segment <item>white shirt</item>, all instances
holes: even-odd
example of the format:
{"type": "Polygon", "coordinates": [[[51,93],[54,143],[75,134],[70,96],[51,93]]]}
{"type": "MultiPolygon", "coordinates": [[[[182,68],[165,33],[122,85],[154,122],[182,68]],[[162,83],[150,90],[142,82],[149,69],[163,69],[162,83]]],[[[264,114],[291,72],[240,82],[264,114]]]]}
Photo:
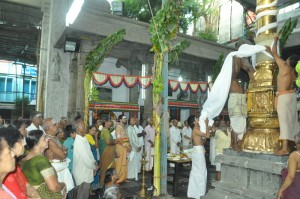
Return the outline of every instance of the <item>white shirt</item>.
{"type": "Polygon", "coordinates": [[[180,129],[175,127],[176,126],[172,126],[170,129],[170,152],[173,154],[180,154],[180,147],[177,146],[177,143],[182,141],[181,140],[180,129]]]}
{"type": "Polygon", "coordinates": [[[36,130],[42,130],[45,134],[43,127],[42,129],[42,125],[41,127],[40,125],[38,129],[32,122],[31,125],[26,128],[28,134],[29,131],[36,130]]]}
{"type": "MultiPolygon", "coordinates": [[[[136,131],[137,134],[141,133],[144,129],[143,128],[143,127],[139,125],[139,127],[138,127],[135,125],[134,127],[136,131]]],[[[139,143],[140,146],[144,146],[144,137],[142,136],[140,137],[138,137],[139,143]]]]}
{"type": "Polygon", "coordinates": [[[183,134],[182,138],[183,146],[189,146],[190,142],[190,139],[185,138],[184,136],[187,136],[191,138],[192,134],[192,129],[190,127],[186,127],[186,125],[182,130],[182,136],[183,134]]]}
{"type": "Polygon", "coordinates": [[[134,149],[136,150],[138,150],[136,149],[140,147],[139,142],[135,128],[133,126],[129,125],[127,129],[128,139],[129,137],[131,148],[132,146],[132,150],[134,149]]]}
{"type": "Polygon", "coordinates": [[[73,151],[73,167],[72,172],[77,186],[78,186],[84,182],[86,183],[90,183],[94,181],[94,178],[93,171],[95,168],[95,161],[89,145],[88,140],[80,135],[76,134],[73,151]]]}

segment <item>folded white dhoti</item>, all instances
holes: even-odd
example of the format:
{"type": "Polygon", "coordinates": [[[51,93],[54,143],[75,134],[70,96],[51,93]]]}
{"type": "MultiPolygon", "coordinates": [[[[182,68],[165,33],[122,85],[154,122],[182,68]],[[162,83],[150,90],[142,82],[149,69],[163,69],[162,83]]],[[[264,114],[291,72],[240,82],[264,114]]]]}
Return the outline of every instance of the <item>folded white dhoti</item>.
{"type": "Polygon", "coordinates": [[[298,120],[297,104],[297,100],[296,95],[293,91],[293,93],[282,92],[276,95],[278,96],[277,111],[279,120],[280,128],[280,138],[278,139],[285,140],[289,140],[294,141],[294,136],[299,132],[300,128],[298,120]]]}
{"type": "Polygon", "coordinates": [[[206,191],[207,181],[207,171],[205,157],[205,151],[203,146],[195,146],[193,147],[192,160],[192,170],[191,170],[189,179],[187,195],[188,197],[193,198],[200,199],[200,195],[201,196],[205,195],[206,191]]]}
{"type": "Polygon", "coordinates": [[[243,135],[246,131],[246,122],[247,112],[246,95],[244,94],[236,93],[232,93],[229,95],[228,106],[228,112],[230,119],[231,126],[234,132],[238,134],[238,138],[240,141],[243,137],[243,135]]]}
{"type": "Polygon", "coordinates": [[[51,164],[57,173],[58,181],[61,182],[65,183],[67,188],[67,192],[68,192],[74,188],[74,182],[71,174],[68,168],[69,164],[71,160],[67,158],[67,159],[63,160],[65,161],[55,160],[55,159],[50,161],[51,163],[51,164]]]}

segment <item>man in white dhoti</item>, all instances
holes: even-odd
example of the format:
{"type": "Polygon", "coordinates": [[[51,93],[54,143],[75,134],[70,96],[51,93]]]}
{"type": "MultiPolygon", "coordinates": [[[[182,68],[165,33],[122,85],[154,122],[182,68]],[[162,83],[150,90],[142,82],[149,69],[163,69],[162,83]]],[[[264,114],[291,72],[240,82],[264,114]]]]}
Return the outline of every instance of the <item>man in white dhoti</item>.
{"type": "Polygon", "coordinates": [[[241,69],[245,70],[248,74],[250,81],[250,86],[253,81],[253,76],[255,71],[253,67],[246,58],[240,58],[233,56],[232,72],[231,81],[229,93],[228,106],[228,112],[232,128],[232,132],[231,147],[235,150],[239,151],[239,141],[242,140],[243,136],[246,131],[247,106],[246,101],[246,95],[240,84],[238,80],[239,72],[240,74],[241,69]]]}
{"type": "MultiPolygon", "coordinates": [[[[140,124],[140,120],[138,119],[136,119],[135,125],[134,127],[136,131],[139,142],[139,146],[144,147],[144,137],[146,134],[146,133],[143,128],[140,124]]],[[[138,159],[137,161],[138,173],[142,172],[141,171],[141,165],[143,150],[140,150],[137,154],[137,159],[138,159]]]]}
{"type": "Polygon", "coordinates": [[[201,196],[205,195],[206,191],[207,183],[207,171],[205,157],[205,151],[203,145],[203,141],[202,137],[206,137],[207,139],[209,136],[208,122],[207,118],[205,122],[206,128],[206,132],[204,133],[200,131],[198,119],[195,116],[191,115],[187,120],[190,126],[193,130],[192,131],[193,149],[192,156],[192,169],[190,173],[189,181],[188,185],[187,196],[190,198],[200,199],[201,196]]]}
{"type": "MultiPolygon", "coordinates": [[[[285,61],[279,57],[277,50],[278,37],[274,37],[274,44],[271,52],[278,66],[279,70],[277,78],[277,90],[275,102],[275,107],[277,104],[277,111],[279,120],[280,128],[280,136],[279,138],[282,142],[282,148],[274,153],[278,155],[282,155],[289,154],[288,141],[294,141],[294,136],[298,133],[300,129],[298,119],[296,95],[294,89],[294,81],[296,78],[296,72],[300,72],[295,70],[297,63],[300,59],[298,55],[292,55],[285,61]]],[[[268,49],[269,53],[270,51],[269,47],[268,49]]]]}
{"type": "Polygon", "coordinates": [[[133,179],[138,180],[138,171],[139,173],[138,162],[137,153],[141,151],[141,147],[139,144],[139,142],[136,131],[134,127],[136,121],[134,117],[130,117],[132,118],[129,118],[129,124],[127,130],[127,132],[131,147],[131,151],[128,159],[128,172],[127,179],[133,179]]]}
{"type": "Polygon", "coordinates": [[[177,127],[178,123],[178,122],[175,118],[173,121],[173,125],[170,129],[170,153],[173,154],[180,154],[181,138],[180,129],[177,127]]]}
{"type": "Polygon", "coordinates": [[[155,130],[153,124],[153,120],[152,118],[148,118],[147,120],[147,124],[148,124],[145,129],[146,134],[145,137],[145,146],[146,158],[145,158],[147,162],[146,163],[146,171],[152,171],[153,166],[154,154],[154,148],[155,130]]]}
{"type": "Polygon", "coordinates": [[[72,176],[70,171],[68,168],[70,161],[71,160],[67,158],[67,150],[63,148],[62,144],[61,144],[56,136],[55,136],[58,130],[58,127],[56,121],[52,118],[46,118],[43,123],[43,128],[45,131],[48,138],[48,148],[45,152],[45,155],[48,159],[56,171],[58,179],[59,182],[63,182],[65,183],[67,188],[67,192],[71,191],[74,187],[74,184],[72,176]]]}
{"type": "Polygon", "coordinates": [[[182,130],[182,147],[183,149],[187,149],[191,148],[192,144],[192,130],[188,124],[186,119],[184,122],[184,126],[182,130]]]}

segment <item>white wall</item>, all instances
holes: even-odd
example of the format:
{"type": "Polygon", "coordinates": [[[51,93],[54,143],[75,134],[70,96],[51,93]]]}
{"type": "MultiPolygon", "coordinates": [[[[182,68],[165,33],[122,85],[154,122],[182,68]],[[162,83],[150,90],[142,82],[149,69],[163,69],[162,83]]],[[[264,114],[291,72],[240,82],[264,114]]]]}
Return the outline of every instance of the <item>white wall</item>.
{"type": "MultiPolygon", "coordinates": [[[[116,66],[117,59],[113,58],[105,58],[105,59],[98,71],[99,72],[110,74],[127,75],[128,73],[127,69],[124,67],[116,68],[115,64],[116,66]]],[[[120,87],[116,88],[115,88],[110,84],[109,80],[107,83],[101,86],[102,87],[108,88],[112,88],[112,101],[119,102],[129,102],[129,88],[124,85],[124,82],[120,87]]],[[[120,112],[114,112],[117,117],[122,113],[120,112]]],[[[128,117],[129,115],[126,113],[125,115],[128,117]]]]}

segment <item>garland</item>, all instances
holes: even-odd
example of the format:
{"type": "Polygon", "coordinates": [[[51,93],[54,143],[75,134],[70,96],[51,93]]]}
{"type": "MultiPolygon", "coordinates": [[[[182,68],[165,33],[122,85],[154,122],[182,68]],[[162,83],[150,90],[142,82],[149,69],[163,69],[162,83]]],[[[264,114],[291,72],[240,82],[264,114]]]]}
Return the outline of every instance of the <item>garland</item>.
{"type": "MultiPolygon", "coordinates": [[[[99,72],[95,72],[94,74],[93,72],[93,80],[94,84],[100,86],[106,84],[108,81],[115,88],[119,87],[124,83],[126,87],[131,88],[137,85],[139,85],[143,88],[149,88],[152,83],[152,76],[132,76],[124,75],[108,74],[99,72]]],[[[186,92],[189,90],[193,93],[197,93],[199,89],[203,93],[207,91],[208,87],[208,83],[206,82],[182,82],[175,80],[168,80],[169,87],[174,93],[180,87],[181,91],[186,92]]]]}

